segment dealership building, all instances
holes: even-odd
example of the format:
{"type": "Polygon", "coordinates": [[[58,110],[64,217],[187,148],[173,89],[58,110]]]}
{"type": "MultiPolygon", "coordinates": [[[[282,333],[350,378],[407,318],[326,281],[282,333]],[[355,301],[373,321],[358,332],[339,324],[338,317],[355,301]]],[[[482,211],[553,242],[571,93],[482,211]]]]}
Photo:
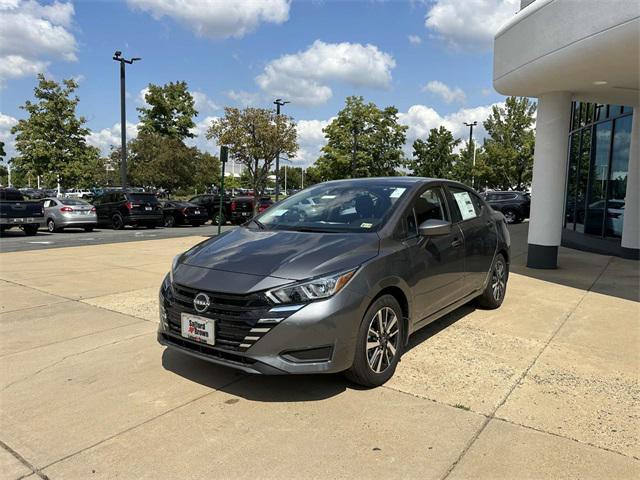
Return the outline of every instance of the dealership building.
{"type": "Polygon", "coordinates": [[[505,95],[536,97],[538,102],[527,265],[534,268],[556,268],[559,245],[629,258],[638,258],[640,250],[640,160],[638,111],[640,98],[640,1],[633,0],[521,0],[521,10],[495,35],[493,81],[496,90],[505,95]]]}

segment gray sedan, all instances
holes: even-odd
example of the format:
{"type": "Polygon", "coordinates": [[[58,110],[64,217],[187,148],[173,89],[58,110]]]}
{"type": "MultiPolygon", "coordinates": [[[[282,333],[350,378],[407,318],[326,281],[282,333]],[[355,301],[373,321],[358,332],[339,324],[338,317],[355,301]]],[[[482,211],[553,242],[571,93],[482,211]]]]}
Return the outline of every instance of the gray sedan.
{"type": "Polygon", "coordinates": [[[57,232],[61,231],[65,228],[82,228],[88,232],[92,231],[97,224],[97,219],[96,210],[94,206],[83,200],[72,198],[44,198],[45,219],[47,228],[50,232],[57,232]]]}

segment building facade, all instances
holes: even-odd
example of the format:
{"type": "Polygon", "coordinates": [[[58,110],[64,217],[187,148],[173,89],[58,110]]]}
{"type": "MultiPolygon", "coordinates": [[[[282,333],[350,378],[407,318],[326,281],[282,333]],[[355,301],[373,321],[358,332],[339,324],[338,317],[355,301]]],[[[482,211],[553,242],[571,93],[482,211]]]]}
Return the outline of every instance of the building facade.
{"type": "Polygon", "coordinates": [[[558,245],[638,259],[640,248],[640,175],[638,121],[640,97],[640,2],[624,0],[522,0],[519,13],[496,34],[494,45],[494,87],[502,94],[534,97],[538,99],[528,256],[528,266],[535,268],[556,268],[558,245]]]}

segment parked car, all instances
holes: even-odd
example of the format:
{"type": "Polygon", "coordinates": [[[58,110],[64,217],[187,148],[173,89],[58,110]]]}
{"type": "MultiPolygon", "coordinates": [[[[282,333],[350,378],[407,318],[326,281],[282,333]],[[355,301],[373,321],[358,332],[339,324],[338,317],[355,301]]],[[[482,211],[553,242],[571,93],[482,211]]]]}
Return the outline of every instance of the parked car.
{"type": "Polygon", "coordinates": [[[40,227],[44,225],[44,209],[41,201],[34,201],[26,200],[21,192],[14,188],[0,188],[0,233],[15,227],[21,228],[26,235],[35,235],[40,227]]]}
{"type": "Polygon", "coordinates": [[[220,195],[206,194],[193,196],[189,201],[189,202],[206,209],[208,217],[214,225],[223,225],[232,217],[231,206],[231,200],[228,196],[223,197],[223,207],[221,212],[220,209],[220,195]]]}
{"type": "Polygon", "coordinates": [[[515,191],[490,191],[482,194],[487,203],[495,210],[503,213],[508,224],[518,223],[529,217],[530,209],[530,196],[528,193],[515,191]]]}
{"type": "Polygon", "coordinates": [[[259,201],[258,208],[258,212],[261,213],[270,207],[274,204],[273,200],[269,197],[261,197],[259,201]]]}
{"type": "Polygon", "coordinates": [[[170,201],[162,201],[161,203],[163,211],[163,223],[165,227],[173,227],[177,225],[183,225],[187,224],[198,227],[205,223],[208,219],[206,210],[194,204],[188,202],[170,201]]]}
{"type": "Polygon", "coordinates": [[[93,200],[93,204],[96,208],[97,217],[99,225],[108,225],[117,230],[123,229],[126,225],[137,226],[144,226],[148,228],[154,228],[163,224],[163,213],[162,208],[154,194],[146,193],[137,193],[118,191],[107,192],[93,200]]]}
{"type": "Polygon", "coordinates": [[[206,241],[177,256],[160,289],[159,343],[202,359],[254,373],[275,374],[346,372],[352,380],[368,387],[384,384],[392,375],[412,333],[473,299],[486,308],[499,308],[505,296],[509,267],[510,239],[504,215],[491,209],[473,190],[457,182],[410,177],[391,177],[335,181],[319,184],[285,200],[239,228],[206,241]],[[327,200],[321,217],[309,221],[299,206],[309,197],[327,200]]]}
{"type": "Polygon", "coordinates": [[[68,198],[75,198],[86,199],[91,198],[95,195],[94,194],[91,190],[87,189],[70,189],[66,191],[64,196],[68,198]]]}
{"type": "Polygon", "coordinates": [[[92,231],[97,225],[96,207],[83,200],[74,198],[46,198],[43,202],[45,213],[45,220],[47,228],[49,232],[59,232],[67,228],[81,228],[88,232],[92,231]]]}

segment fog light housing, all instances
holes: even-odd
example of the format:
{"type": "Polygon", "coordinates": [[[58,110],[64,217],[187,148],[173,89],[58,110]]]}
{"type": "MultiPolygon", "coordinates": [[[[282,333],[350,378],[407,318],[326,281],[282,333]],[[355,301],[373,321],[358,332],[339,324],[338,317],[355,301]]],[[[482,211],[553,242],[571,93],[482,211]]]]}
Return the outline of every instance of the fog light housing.
{"type": "Polygon", "coordinates": [[[280,354],[281,357],[286,360],[293,363],[314,363],[331,361],[333,350],[333,346],[325,346],[323,347],[316,347],[307,349],[287,351],[280,354]]]}

